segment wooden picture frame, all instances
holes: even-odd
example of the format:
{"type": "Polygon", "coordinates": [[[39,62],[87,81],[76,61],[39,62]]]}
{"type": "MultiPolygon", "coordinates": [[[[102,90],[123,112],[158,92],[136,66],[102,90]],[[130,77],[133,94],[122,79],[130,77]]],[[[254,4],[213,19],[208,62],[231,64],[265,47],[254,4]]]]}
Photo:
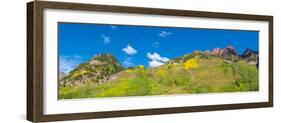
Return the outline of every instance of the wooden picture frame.
{"type": "Polygon", "coordinates": [[[192,112],[211,111],[220,110],[243,109],[248,108],[273,107],[273,16],[239,14],[227,13],[207,12],[195,11],[180,10],[160,9],[150,8],[130,7],[120,6],[98,5],[91,4],[69,3],[55,2],[35,1],[27,3],[27,120],[34,122],[44,122],[55,121],[70,120],[91,119],[98,118],[119,117],[130,116],[151,115],[162,114],[181,113],[192,112]],[[44,86],[43,82],[44,76],[43,72],[44,68],[44,45],[43,41],[44,31],[44,11],[47,9],[74,10],[85,11],[98,11],[102,12],[125,13],[149,15],[167,15],[173,17],[188,17],[211,18],[225,19],[242,20],[246,20],[268,22],[268,44],[269,42],[268,60],[269,64],[268,68],[268,101],[262,102],[232,104],[224,104],[200,106],[191,106],[171,107],[147,109],[126,110],[114,111],[90,112],[85,112],[61,114],[44,114],[44,86]]]}

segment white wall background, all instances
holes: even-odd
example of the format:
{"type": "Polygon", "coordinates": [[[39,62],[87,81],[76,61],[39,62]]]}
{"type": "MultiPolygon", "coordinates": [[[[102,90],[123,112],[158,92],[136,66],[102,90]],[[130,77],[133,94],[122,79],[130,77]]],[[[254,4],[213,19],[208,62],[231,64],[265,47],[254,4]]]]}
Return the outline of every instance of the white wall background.
{"type": "MultiPolygon", "coordinates": [[[[281,46],[281,35],[277,35],[281,33],[281,15],[280,2],[277,0],[81,0],[79,1],[93,1],[98,4],[121,5],[134,6],[179,9],[207,11],[253,14],[257,14],[274,15],[274,72],[274,94],[274,108],[246,109],[242,110],[220,111],[193,113],[188,113],[165,115],[143,116],[119,118],[112,118],[91,120],[67,121],[67,123],[89,123],[93,122],[98,123],[136,123],[155,122],[168,123],[172,122],[177,123],[186,122],[190,123],[205,122],[227,123],[248,122],[262,123],[267,122],[280,122],[281,106],[281,77],[279,74],[281,70],[281,49],[277,46],[281,46]]],[[[1,91],[0,95],[1,99],[0,104],[0,123],[22,123],[29,122],[25,120],[26,104],[26,4],[27,0],[6,0],[0,2],[0,13],[1,17],[0,22],[0,92],[1,91]]],[[[70,0],[58,0],[61,1],[72,1],[70,0]]]]}

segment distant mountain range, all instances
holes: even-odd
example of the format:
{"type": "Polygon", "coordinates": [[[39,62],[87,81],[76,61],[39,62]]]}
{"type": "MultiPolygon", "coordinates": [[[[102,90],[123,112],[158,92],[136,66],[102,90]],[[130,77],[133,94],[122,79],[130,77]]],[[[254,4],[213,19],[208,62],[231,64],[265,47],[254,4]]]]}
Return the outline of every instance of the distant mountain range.
{"type": "Polygon", "coordinates": [[[244,51],[244,53],[239,55],[234,47],[230,46],[229,46],[225,48],[216,48],[210,51],[208,50],[204,51],[206,52],[198,51],[194,51],[193,53],[184,55],[183,57],[179,57],[171,60],[170,62],[181,60],[181,62],[185,61],[191,57],[193,57],[197,55],[197,54],[201,54],[201,55],[206,57],[209,56],[214,56],[219,57],[225,60],[233,61],[237,61],[242,60],[249,64],[256,65],[257,65],[259,61],[258,60],[259,55],[258,52],[255,51],[248,48],[244,51]],[[184,57],[187,56],[189,57],[184,57]]]}
{"type": "MultiPolygon", "coordinates": [[[[110,88],[115,88],[122,89],[127,88],[124,93],[107,94],[113,96],[140,95],[141,92],[135,92],[129,89],[137,89],[132,81],[143,83],[143,81],[151,81],[151,83],[145,83],[149,85],[153,83],[158,86],[163,88],[155,92],[155,94],[162,94],[192,93],[209,92],[232,91],[254,91],[258,89],[257,79],[258,79],[258,62],[259,53],[250,49],[246,49],[243,54],[238,54],[234,47],[229,46],[225,48],[216,48],[210,51],[195,51],[186,55],[172,59],[163,65],[152,68],[146,68],[141,65],[134,68],[124,68],[112,54],[102,54],[94,56],[90,61],[79,65],[79,66],[66,75],[65,73],[60,73],[60,79],[59,84],[62,89],[60,92],[60,98],[83,98],[104,96],[111,91],[110,88]],[[89,90],[94,94],[90,94],[91,96],[84,95],[83,97],[79,97],[74,91],[72,96],[70,92],[65,92],[63,88],[70,87],[68,88],[85,85],[91,83],[92,87],[95,91],[89,90]],[[127,87],[118,87],[125,83],[127,87]],[[199,90],[201,86],[208,90],[199,90]],[[130,94],[134,92],[136,94],[130,94]],[[253,78],[246,78],[251,77],[253,78]]],[[[154,95],[154,91],[150,89],[148,95],[154,95]]],[[[144,91],[148,88],[147,85],[142,85],[144,91]]]]}

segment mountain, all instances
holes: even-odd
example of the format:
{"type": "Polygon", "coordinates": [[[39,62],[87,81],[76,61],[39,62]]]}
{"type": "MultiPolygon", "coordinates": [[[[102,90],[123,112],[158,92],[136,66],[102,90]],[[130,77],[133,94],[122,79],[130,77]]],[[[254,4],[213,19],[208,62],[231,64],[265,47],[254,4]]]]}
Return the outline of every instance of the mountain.
{"type": "Polygon", "coordinates": [[[249,59],[257,55],[253,50],[246,50],[242,55],[238,55],[236,51],[233,47],[228,47],[223,49],[218,48],[210,52],[195,51],[191,53],[172,59],[163,65],[152,68],[147,68],[141,65],[134,68],[123,68],[116,59],[115,57],[109,54],[97,55],[90,61],[84,64],[79,65],[76,69],[70,72],[68,76],[64,77],[60,82],[59,99],[65,99],[85,98],[104,97],[129,96],[161,95],[174,94],[184,94],[230,92],[234,92],[255,91],[259,90],[258,80],[259,76],[259,72],[256,66],[248,63],[246,59],[249,59]]]}
{"type": "Polygon", "coordinates": [[[116,58],[111,54],[99,54],[95,56],[94,56],[92,60],[91,59],[90,64],[100,64],[97,62],[108,64],[114,64],[118,66],[120,66],[120,64],[116,58]]]}
{"type": "Polygon", "coordinates": [[[89,62],[81,64],[75,69],[73,70],[66,76],[61,79],[59,84],[62,86],[70,86],[74,85],[81,84],[88,82],[97,83],[95,84],[101,83],[106,81],[113,75],[124,69],[122,67],[116,58],[111,54],[101,54],[93,57],[89,62]]]}
{"type": "Polygon", "coordinates": [[[66,76],[66,73],[62,72],[59,72],[59,80],[60,80],[66,76]]]}
{"type": "Polygon", "coordinates": [[[258,52],[252,50],[248,48],[247,48],[242,55],[239,56],[249,64],[257,65],[258,67],[258,62],[259,56],[258,52]]]}
{"type": "Polygon", "coordinates": [[[234,61],[235,60],[239,60],[239,57],[237,53],[235,48],[231,46],[229,46],[225,48],[222,50],[221,56],[226,59],[229,60],[234,61]]]}
{"type": "Polygon", "coordinates": [[[239,55],[234,47],[230,46],[227,47],[222,49],[220,48],[216,48],[211,51],[205,51],[206,54],[209,55],[222,57],[224,59],[231,61],[237,61],[242,60],[248,63],[249,64],[258,66],[258,60],[259,56],[258,52],[253,50],[249,48],[246,49],[243,53],[239,55]]]}
{"type": "Polygon", "coordinates": [[[221,57],[227,60],[234,61],[235,61],[239,60],[239,56],[235,48],[231,46],[229,46],[227,47],[222,49],[220,48],[216,48],[211,51],[212,52],[208,51],[204,52],[208,55],[217,56],[221,57]]]}

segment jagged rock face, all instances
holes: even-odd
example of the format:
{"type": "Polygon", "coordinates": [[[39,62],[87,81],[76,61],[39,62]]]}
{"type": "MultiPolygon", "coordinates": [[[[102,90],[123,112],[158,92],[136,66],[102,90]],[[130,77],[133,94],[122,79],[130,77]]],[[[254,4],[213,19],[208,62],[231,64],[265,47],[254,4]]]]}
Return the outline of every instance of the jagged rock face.
{"type": "Polygon", "coordinates": [[[239,59],[239,57],[234,47],[229,46],[229,47],[223,49],[221,55],[220,56],[227,60],[234,61],[240,60],[239,59]]]}
{"type": "Polygon", "coordinates": [[[223,50],[219,48],[215,48],[215,50],[214,48],[210,54],[213,55],[221,55],[223,51],[223,50]]]}
{"type": "Polygon", "coordinates": [[[66,73],[62,72],[60,72],[59,75],[59,80],[60,80],[66,76],[66,73]]]}
{"type": "Polygon", "coordinates": [[[224,48],[222,51],[221,56],[223,56],[223,57],[232,55],[235,56],[237,55],[237,53],[235,49],[236,48],[230,47],[226,47],[228,48],[224,48]]]}
{"type": "Polygon", "coordinates": [[[256,65],[258,65],[259,59],[258,61],[259,57],[258,52],[252,50],[247,48],[244,52],[240,57],[244,60],[249,64],[256,65]]]}
{"type": "Polygon", "coordinates": [[[104,62],[97,60],[91,60],[89,63],[89,64],[94,65],[102,65],[107,63],[108,62],[104,62]]]}
{"type": "Polygon", "coordinates": [[[63,86],[68,86],[80,84],[84,83],[89,82],[99,83],[107,81],[111,76],[119,72],[123,69],[118,61],[113,55],[109,54],[103,54],[101,55],[97,55],[90,61],[86,63],[82,64],[80,64],[77,68],[72,71],[66,76],[62,79],[60,81],[60,85],[63,86]]]}
{"type": "Polygon", "coordinates": [[[210,56],[214,56],[222,58],[227,61],[229,62],[233,62],[237,61],[242,60],[249,64],[258,66],[258,59],[259,57],[258,52],[252,50],[248,48],[246,49],[242,55],[238,55],[238,54],[235,48],[231,46],[228,46],[228,47],[221,49],[223,48],[216,48],[211,51],[207,50],[205,52],[195,51],[188,55],[184,55],[184,56],[173,59],[172,59],[167,63],[172,64],[177,63],[181,63],[191,58],[192,58],[197,55],[198,56],[199,56],[202,58],[207,58],[210,56]]]}
{"type": "Polygon", "coordinates": [[[237,53],[234,47],[230,46],[228,46],[228,47],[223,49],[219,48],[216,48],[211,51],[212,52],[207,52],[208,55],[214,55],[224,57],[226,58],[235,56],[236,58],[237,54],[237,53]]]}
{"type": "Polygon", "coordinates": [[[220,48],[216,48],[214,49],[210,52],[206,52],[207,55],[219,56],[220,57],[224,58],[224,59],[232,61],[239,60],[239,57],[234,47],[230,46],[227,47],[222,49],[220,48]]]}
{"type": "Polygon", "coordinates": [[[92,60],[93,61],[99,61],[104,63],[104,62],[108,64],[115,64],[120,66],[120,64],[116,58],[111,54],[100,54],[95,56],[94,56],[92,60]]]}
{"type": "Polygon", "coordinates": [[[257,60],[259,55],[258,54],[258,53],[252,50],[247,48],[241,56],[243,58],[248,58],[250,60],[257,60]]]}

